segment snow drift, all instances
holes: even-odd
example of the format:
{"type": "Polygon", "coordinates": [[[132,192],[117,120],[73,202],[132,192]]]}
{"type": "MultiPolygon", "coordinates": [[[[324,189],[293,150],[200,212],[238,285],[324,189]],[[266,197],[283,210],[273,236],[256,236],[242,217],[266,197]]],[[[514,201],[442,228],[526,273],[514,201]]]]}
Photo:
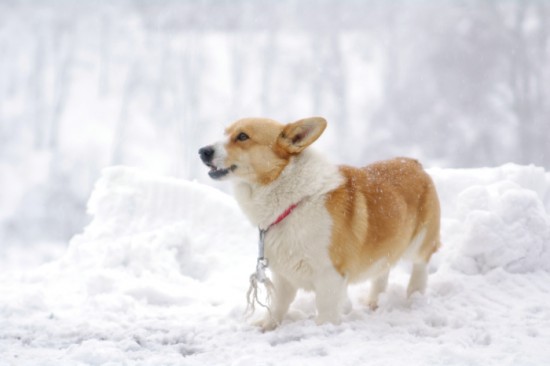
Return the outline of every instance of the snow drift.
{"type": "Polygon", "coordinates": [[[550,270],[550,217],[548,213],[550,205],[550,175],[540,168],[532,167],[522,167],[510,164],[496,169],[453,170],[431,170],[432,174],[440,191],[443,209],[443,217],[451,228],[449,232],[443,232],[453,244],[449,250],[454,252],[452,263],[455,269],[468,274],[474,274],[498,268],[511,272],[524,272],[535,271],[539,269],[550,270]]]}
{"type": "Polygon", "coordinates": [[[135,169],[120,167],[105,169],[89,201],[88,208],[93,220],[83,233],[72,240],[63,258],[30,272],[4,274],[0,279],[0,365],[25,364],[98,364],[275,365],[284,362],[294,365],[373,364],[427,364],[464,365],[543,364],[550,359],[550,312],[547,305],[550,299],[550,174],[533,166],[506,165],[498,168],[463,170],[430,169],[441,197],[443,218],[443,247],[432,260],[427,295],[405,299],[406,267],[399,267],[392,275],[387,293],[382,296],[379,309],[373,313],[361,305],[360,298],[367,293],[368,284],[352,287],[351,295],[355,310],[340,325],[315,326],[313,320],[314,304],[310,294],[300,293],[284,325],[274,332],[261,334],[243,318],[248,275],[255,269],[256,230],[249,225],[230,196],[201,184],[153,176],[135,169]]]}

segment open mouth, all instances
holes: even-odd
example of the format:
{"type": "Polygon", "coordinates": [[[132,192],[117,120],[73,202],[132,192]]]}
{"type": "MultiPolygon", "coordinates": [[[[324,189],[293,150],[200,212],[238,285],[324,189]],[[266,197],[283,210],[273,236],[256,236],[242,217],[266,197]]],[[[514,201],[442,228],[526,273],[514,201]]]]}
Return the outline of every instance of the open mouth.
{"type": "Polygon", "coordinates": [[[219,168],[211,164],[206,164],[210,167],[210,171],[208,172],[209,176],[213,179],[220,179],[236,169],[236,165],[233,165],[228,168],[219,168]]]}

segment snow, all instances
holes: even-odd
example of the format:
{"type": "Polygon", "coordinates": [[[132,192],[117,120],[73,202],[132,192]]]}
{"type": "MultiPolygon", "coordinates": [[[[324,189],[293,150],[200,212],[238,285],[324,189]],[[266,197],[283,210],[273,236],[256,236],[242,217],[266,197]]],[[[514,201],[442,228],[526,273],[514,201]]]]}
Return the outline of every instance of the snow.
{"type": "Polygon", "coordinates": [[[371,311],[360,303],[369,287],[367,283],[350,288],[354,309],[340,325],[316,326],[313,320],[314,303],[311,293],[300,293],[283,325],[273,332],[261,333],[243,316],[248,277],[255,267],[256,231],[245,219],[231,196],[203,184],[158,176],[134,168],[116,167],[105,169],[89,201],[88,210],[93,218],[82,234],[73,237],[66,252],[59,259],[30,270],[18,271],[12,266],[0,269],[0,365],[240,365],[388,365],[546,365],[550,359],[550,174],[540,167],[509,165],[493,168],[456,170],[430,169],[442,200],[444,246],[432,259],[427,294],[405,298],[408,267],[401,264],[392,274],[388,291],[381,297],[379,310],[371,311]]]}

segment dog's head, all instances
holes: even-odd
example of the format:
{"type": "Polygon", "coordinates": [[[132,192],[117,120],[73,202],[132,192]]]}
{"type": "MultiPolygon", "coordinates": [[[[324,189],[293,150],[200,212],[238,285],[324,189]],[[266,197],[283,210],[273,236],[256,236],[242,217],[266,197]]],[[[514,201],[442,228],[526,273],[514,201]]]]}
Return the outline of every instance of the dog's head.
{"type": "Polygon", "coordinates": [[[269,119],[259,118],[249,118],[238,120],[225,130],[225,139],[221,142],[201,148],[199,154],[202,161],[211,169],[209,173],[210,177],[214,179],[237,178],[245,181],[264,185],[270,183],[276,179],[287,165],[292,157],[299,154],[319,137],[326,127],[326,120],[320,117],[313,117],[304,119],[285,125],[269,119]]]}

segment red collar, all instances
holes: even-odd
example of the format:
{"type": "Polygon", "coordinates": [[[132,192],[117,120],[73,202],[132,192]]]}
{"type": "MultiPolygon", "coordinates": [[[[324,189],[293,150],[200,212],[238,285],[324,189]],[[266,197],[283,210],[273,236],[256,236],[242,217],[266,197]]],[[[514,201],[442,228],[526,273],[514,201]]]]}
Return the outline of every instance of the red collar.
{"type": "Polygon", "coordinates": [[[266,230],[266,231],[270,229],[281,222],[290,215],[293,211],[298,205],[300,203],[296,203],[294,204],[293,204],[289,207],[271,224],[270,224],[266,230]]]}
{"type": "Polygon", "coordinates": [[[249,295],[254,288],[254,281],[265,282],[267,278],[265,274],[265,270],[268,265],[267,258],[264,258],[265,236],[268,231],[274,226],[281,222],[290,215],[295,208],[299,205],[301,201],[300,202],[293,204],[289,207],[271,224],[265,229],[259,228],[258,256],[256,273],[251,276],[251,286],[249,291],[249,295]]]}

